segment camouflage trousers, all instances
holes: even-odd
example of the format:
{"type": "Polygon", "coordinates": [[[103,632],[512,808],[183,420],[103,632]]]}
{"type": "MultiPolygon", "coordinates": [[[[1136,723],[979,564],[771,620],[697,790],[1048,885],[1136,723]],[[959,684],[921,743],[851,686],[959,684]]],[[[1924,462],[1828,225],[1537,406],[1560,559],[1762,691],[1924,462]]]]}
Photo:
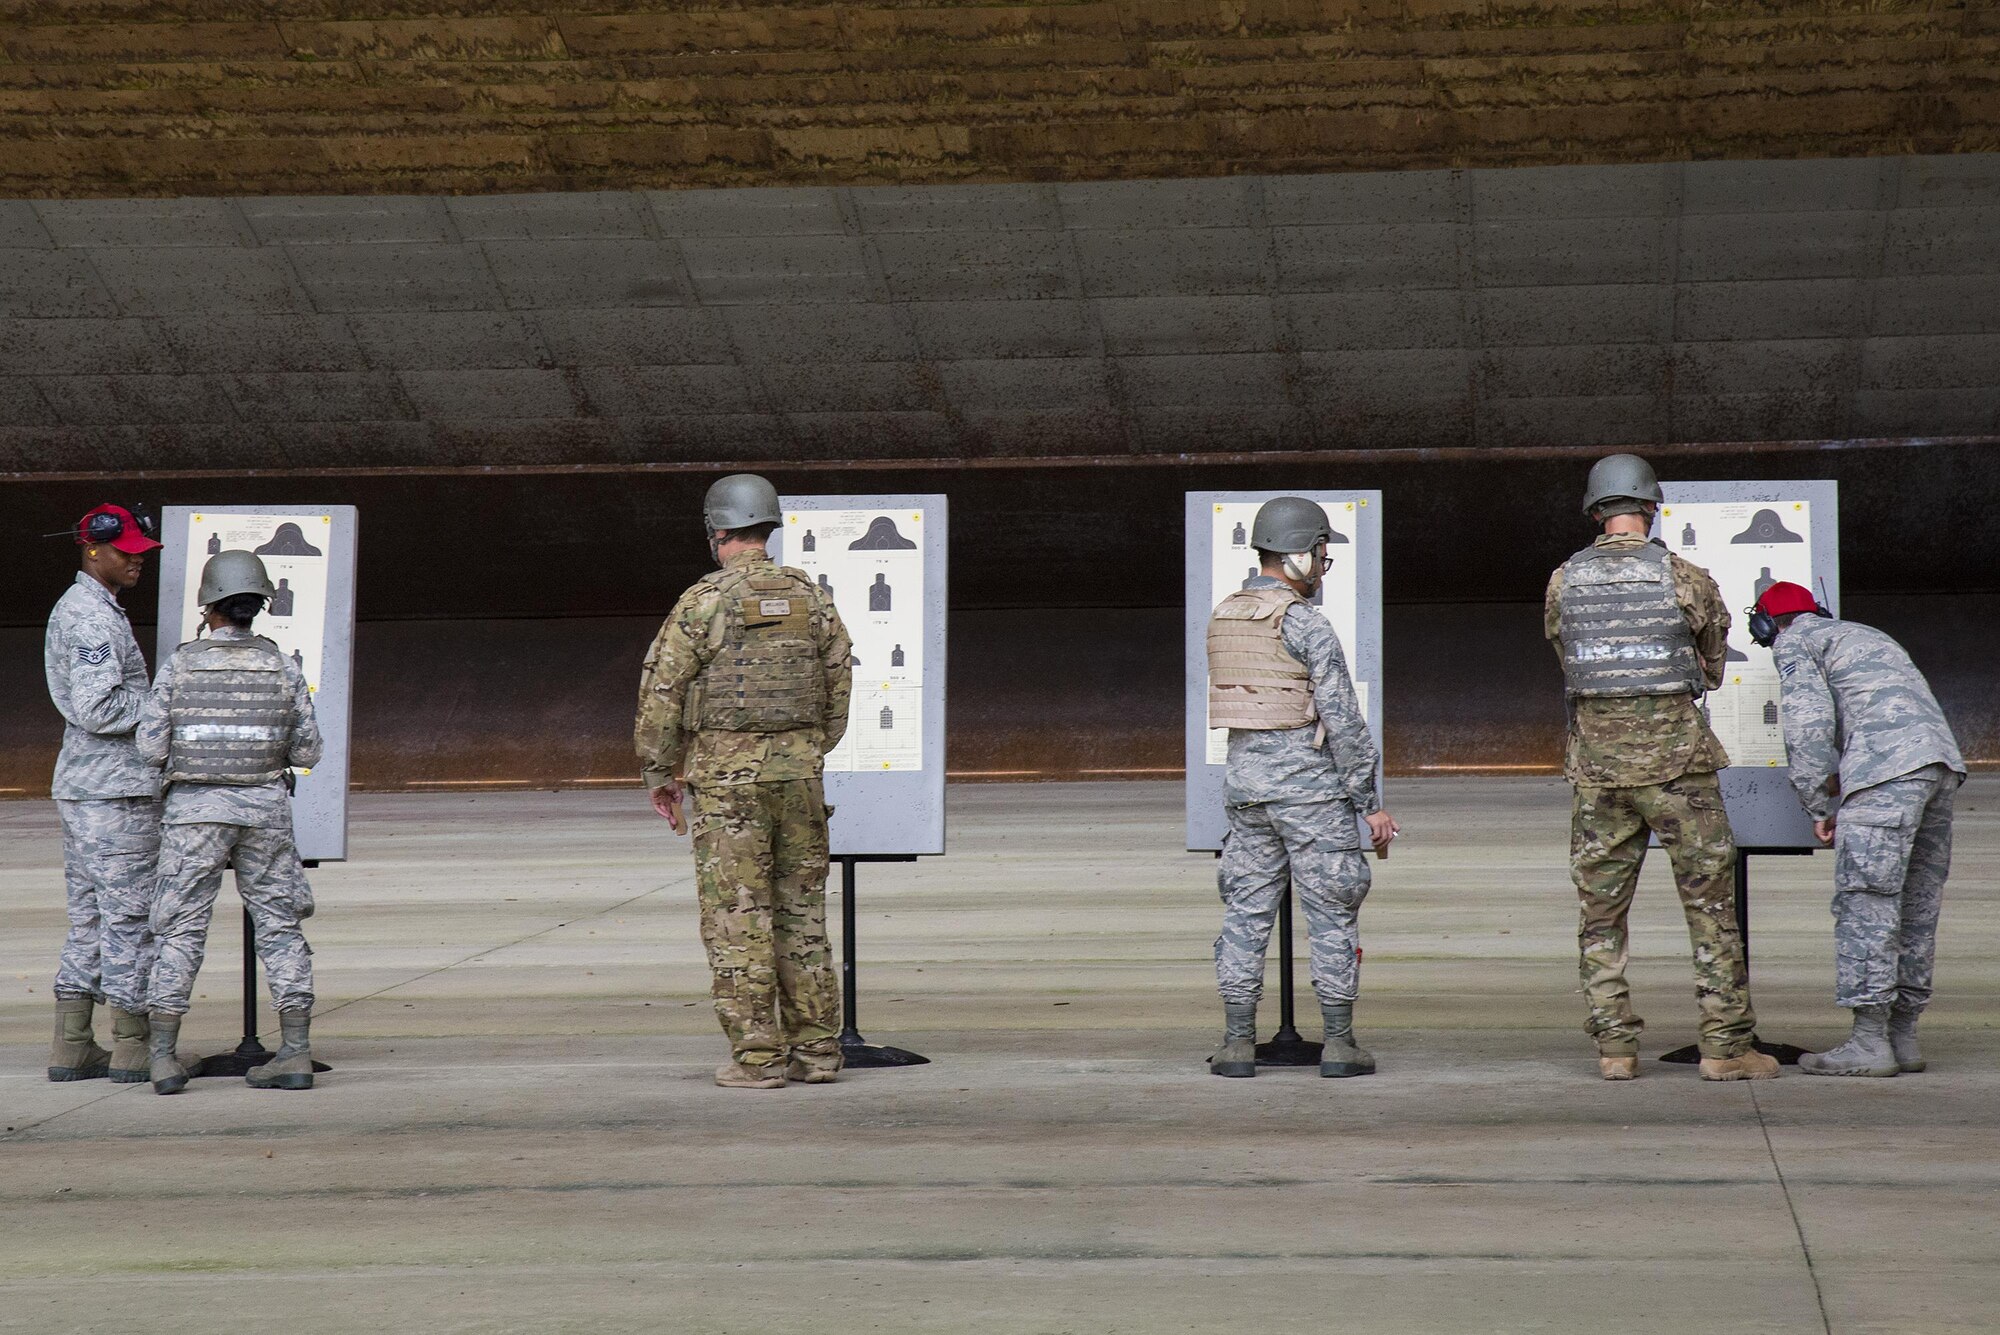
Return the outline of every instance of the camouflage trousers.
{"type": "Polygon", "coordinates": [[[1359,972],[1358,910],[1370,889],[1371,874],[1357,840],[1353,808],[1344,801],[1258,803],[1226,806],[1228,825],[1217,879],[1224,908],[1222,929],[1214,945],[1218,991],[1226,1003],[1256,1003],[1262,995],[1266,949],[1288,884],[1305,913],[1313,989],[1322,1002],[1352,1002],[1358,996],[1359,972]]]}
{"type": "Polygon", "coordinates": [[[312,912],[312,899],[290,828],[199,823],[166,825],[163,830],[159,896],[151,919],[159,950],[149,986],[149,1009],[156,1013],[185,1015],[189,1009],[195,980],[204,958],[207,933],[226,864],[234,864],[237,890],[252,919],[255,945],[276,1010],[311,1009],[314,1001],[311,951],[298,924],[312,912]]]}
{"type": "Polygon", "coordinates": [[[147,980],[156,951],[149,923],[157,887],[156,869],[161,836],[161,804],[157,799],[132,797],[91,800],[60,800],[56,803],[63,830],[64,869],[69,927],[53,989],[57,998],[97,1000],[136,1013],[147,1010],[147,980]]]}
{"type": "Polygon", "coordinates": [[[1838,810],[1835,831],[1836,1004],[1844,1008],[1898,1004],[1920,1010],[1930,1002],[1938,920],[1951,857],[1953,805],[1959,777],[1941,763],[1849,794],[1838,810]]]}
{"type": "Polygon", "coordinates": [[[826,811],[820,779],[702,787],[694,791],[691,818],[702,934],[710,965],[716,1013],[738,1062],[749,1067],[782,1062],[793,1048],[820,1053],[836,1052],[841,1003],[826,932],[825,891],[829,854],[826,811]]]}
{"type": "Polygon", "coordinates": [[[1590,1006],[1586,1027],[1603,1055],[1636,1055],[1644,1022],[1633,1012],[1626,972],[1629,954],[1627,919],[1647,849],[1649,831],[1657,836],[1671,862],[1693,946],[1695,988],[1700,1014],[1699,1049],[1703,1056],[1728,1057],[1747,1050],[1755,1026],[1744,951],[1735,915],[1735,847],[1716,774],[1704,772],[1645,787],[1576,787],[1572,823],[1571,870],[1581,903],[1579,938],[1582,984],[1590,1006]]]}

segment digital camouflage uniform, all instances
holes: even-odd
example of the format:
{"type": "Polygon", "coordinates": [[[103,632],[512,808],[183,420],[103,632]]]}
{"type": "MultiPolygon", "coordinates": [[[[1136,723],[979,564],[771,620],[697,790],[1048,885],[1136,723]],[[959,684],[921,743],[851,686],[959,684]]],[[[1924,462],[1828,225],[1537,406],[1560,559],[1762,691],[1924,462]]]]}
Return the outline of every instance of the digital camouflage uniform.
{"type": "MultiPolygon", "coordinates": [[[[151,975],[149,1009],[156,1014],[186,1015],[204,955],[207,933],[225,866],[234,865],[237,890],[252,917],[255,946],[277,1011],[310,1011],[314,1001],[311,953],[299,923],[313,912],[312,895],[295,846],[290,794],[282,779],[250,784],[172,781],[165,796],[158,896],[151,922],[160,947],[151,975]]],[[[162,667],[139,721],[137,748],[150,765],[166,768],[175,743],[172,710],[190,646],[183,645],[162,667]]],[[[306,682],[297,665],[281,655],[284,686],[291,699],[283,764],[307,770],[321,760],[323,745],[306,682]]],[[[212,641],[270,644],[249,630],[228,626],[209,632],[212,641]]]]}
{"type": "MultiPolygon", "coordinates": [[[[1261,997],[1266,949],[1288,884],[1305,913],[1313,988],[1322,1003],[1354,1002],[1359,992],[1358,910],[1372,883],[1357,820],[1380,810],[1377,748],[1363,718],[1338,637],[1322,612],[1297,602],[1286,610],[1280,631],[1285,649],[1307,668],[1318,722],[1294,729],[1230,728],[1224,791],[1227,830],[1217,878],[1225,915],[1214,949],[1219,993],[1225,1003],[1256,1003],[1261,997]]],[[[1245,590],[1279,587],[1283,582],[1262,574],[1245,583],[1245,590]]]]}
{"type": "Polygon", "coordinates": [[[1950,860],[1954,795],[1966,771],[1955,737],[1924,677],[1900,645],[1873,627],[1806,614],[1798,616],[1776,639],[1773,655],[1781,677],[1783,722],[1791,780],[1811,816],[1835,820],[1836,1005],[1850,1009],[1883,1005],[1919,1013],[1930,1001],[1937,926],[1950,860]]]}
{"type": "Polygon", "coordinates": [[[690,705],[691,688],[716,656],[725,607],[718,580],[729,574],[774,579],[781,571],[761,550],[736,554],[724,569],[699,581],[682,596],[664,623],[644,661],[634,739],[649,790],[680,776],[689,788],[702,934],[711,969],[716,1012],[738,1063],[747,1068],[782,1067],[790,1052],[829,1055],[838,1052],[840,997],[825,926],[825,890],[829,853],[822,758],[846,732],[851,686],[851,641],[833,604],[799,572],[785,598],[804,600],[823,685],[818,725],[774,732],[702,728],[690,705]]]}
{"type": "MultiPolygon", "coordinates": [[[[1626,974],[1629,952],[1627,918],[1651,834],[1657,835],[1671,862],[1691,938],[1700,1022],[1699,1048],[1703,1057],[1728,1058],[1748,1050],[1755,1025],[1743,946],[1735,915],[1734,842],[1716,774],[1729,760],[1690,693],[1572,698],[1564,774],[1574,788],[1570,870],[1580,898],[1580,973],[1589,1008],[1586,1026],[1603,1057],[1636,1055],[1644,1022],[1632,1011],[1626,974]]],[[[1703,679],[1710,689],[1722,683],[1731,617],[1707,572],[1670,554],[1673,597],[1685,616],[1703,679]]],[[[1547,585],[1544,633],[1562,656],[1562,567],[1547,585]]],[[[1648,539],[1635,535],[1603,535],[1592,546],[1597,551],[1642,548],[1648,539]]]]}
{"type": "Polygon", "coordinates": [[[45,640],[45,673],[50,697],[66,722],[52,787],[63,831],[69,929],[53,989],[58,999],[94,999],[136,1014],[147,1010],[146,983],[155,951],[149,920],[154,900],[160,833],[159,776],[140,756],[133,739],[147,691],[147,669],[125,612],[109,588],[81,571],[52,611],[45,640]]]}

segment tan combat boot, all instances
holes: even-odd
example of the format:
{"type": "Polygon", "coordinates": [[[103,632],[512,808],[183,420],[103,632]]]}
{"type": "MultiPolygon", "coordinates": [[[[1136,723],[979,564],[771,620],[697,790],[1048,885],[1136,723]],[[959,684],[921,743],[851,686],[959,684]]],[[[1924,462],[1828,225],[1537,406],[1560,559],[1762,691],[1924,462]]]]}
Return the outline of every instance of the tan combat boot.
{"type": "Polygon", "coordinates": [[[787,1063],[785,1073],[788,1080],[809,1084],[833,1083],[845,1063],[838,1039],[828,1039],[793,1048],[787,1063]]]}
{"type": "Polygon", "coordinates": [[[1638,1072],[1638,1059],[1636,1055],[1599,1055],[1600,1075],[1605,1081],[1628,1081],[1636,1079],[1638,1072]]]}
{"type": "Polygon", "coordinates": [[[754,1067],[731,1061],[720,1066],[715,1073],[715,1085],[728,1088],[763,1089],[779,1089],[786,1087],[787,1079],[783,1066],[777,1063],[754,1067]]]}
{"type": "Polygon", "coordinates": [[[147,1015],[113,1007],[111,1012],[114,1043],[109,1062],[109,1078],[115,1083],[139,1083],[149,1079],[149,1028],[147,1015]]]}
{"type": "Polygon", "coordinates": [[[314,1084],[314,1070],[310,1047],[310,1014],[306,1009],[283,1011],[279,1015],[282,1037],[280,1048],[270,1061],[250,1069],[245,1076],[247,1086],[261,1089],[310,1090],[314,1084]]]}
{"type": "Polygon", "coordinates": [[[105,1077],[109,1070],[110,1054],[95,1043],[92,1023],[94,1003],[90,998],[73,999],[57,998],[55,1028],[46,1077],[52,1082],[65,1082],[105,1077]]]}
{"type": "Polygon", "coordinates": [[[185,1089],[193,1073],[192,1066],[177,1053],[176,1044],[183,1016],[154,1012],[149,1017],[150,1078],[157,1094],[169,1095],[178,1093],[185,1089]]]}
{"type": "Polygon", "coordinates": [[[1746,1047],[1742,1052],[1725,1058],[1701,1057],[1699,1065],[1700,1078],[1706,1081],[1729,1081],[1779,1078],[1780,1064],[1776,1058],[1746,1047]]]}

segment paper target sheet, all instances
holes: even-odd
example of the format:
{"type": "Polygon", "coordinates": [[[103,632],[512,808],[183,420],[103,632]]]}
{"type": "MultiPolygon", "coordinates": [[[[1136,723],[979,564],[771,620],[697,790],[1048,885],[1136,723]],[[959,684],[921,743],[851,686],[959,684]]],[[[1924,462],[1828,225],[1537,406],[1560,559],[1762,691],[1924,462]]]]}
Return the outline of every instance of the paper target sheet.
{"type": "Polygon", "coordinates": [[[185,557],[185,592],[180,619],[181,641],[195,639],[202,626],[202,610],[197,600],[201,571],[209,558],[225,550],[250,550],[261,560],[277,592],[255,622],[254,632],[272,640],[300,666],[310,689],[317,691],[323,667],[330,515],[209,514],[197,511],[191,517],[185,557]]]}
{"type": "MultiPolygon", "coordinates": [[[[1352,669],[1355,654],[1358,599],[1358,566],[1354,553],[1354,501],[1327,506],[1335,536],[1328,544],[1329,568],[1312,604],[1330,620],[1352,669]]],[[[1260,572],[1258,555],[1247,539],[1261,502],[1215,503],[1212,507],[1211,563],[1212,577],[1210,608],[1243,587],[1260,572]]],[[[1228,729],[1209,728],[1207,733],[1206,762],[1220,766],[1227,761],[1228,729]]],[[[1368,708],[1368,683],[1355,682],[1364,718],[1368,708]]]]}
{"type": "Polygon", "coordinates": [[[801,511],[785,515],[784,563],[807,573],[832,600],[853,640],[853,691],[847,735],[824,759],[829,772],[920,771],[923,767],[923,711],[925,604],[923,509],[801,511]]]}
{"type": "Polygon", "coordinates": [[[1755,644],[1749,635],[1747,610],[1770,584],[1788,580],[1818,592],[1813,568],[1812,503],[1801,500],[1669,504],[1660,509],[1657,536],[1676,554],[1709,572],[1732,615],[1727,670],[1722,686],[1706,695],[1702,706],[1734,766],[1777,767],[1786,765],[1781,716],[1781,693],[1771,651],[1755,644]]]}

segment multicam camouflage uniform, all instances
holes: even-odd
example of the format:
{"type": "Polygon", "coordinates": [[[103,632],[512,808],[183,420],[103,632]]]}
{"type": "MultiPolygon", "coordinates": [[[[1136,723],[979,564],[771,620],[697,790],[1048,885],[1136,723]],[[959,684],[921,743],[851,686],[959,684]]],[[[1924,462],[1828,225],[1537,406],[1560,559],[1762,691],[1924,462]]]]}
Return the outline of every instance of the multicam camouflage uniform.
{"type": "Polygon", "coordinates": [[[1954,735],[1925,679],[1900,645],[1874,627],[1802,614],[1779,634],[1773,648],[1782,686],[1782,714],[1791,779],[1810,815],[1835,821],[1836,1005],[1849,1009],[1882,1005],[1919,1013],[1930,1000],[1938,918],[1950,861],[1954,794],[1967,772],[1954,735]]]}
{"type": "MultiPolygon", "coordinates": [[[[1604,1057],[1636,1055],[1644,1022],[1632,1011],[1626,973],[1629,956],[1627,918],[1652,832],[1670,857],[1692,943],[1700,1021],[1699,1050],[1704,1057],[1729,1058],[1748,1050],[1755,1025],[1743,946],[1735,915],[1734,842],[1716,774],[1729,760],[1689,691],[1669,694],[1573,698],[1564,773],[1574,787],[1571,869],[1580,900],[1580,974],[1590,1007],[1586,1027],[1604,1057]]],[[[1730,616],[1707,572],[1669,554],[1674,602],[1682,609],[1706,686],[1721,684],[1730,616]]],[[[1545,603],[1545,634],[1562,656],[1563,567],[1549,582],[1545,603]]],[[[1599,536],[1591,550],[1616,553],[1644,547],[1647,538],[1623,534],[1599,536]]]]}
{"type": "Polygon", "coordinates": [[[65,733],[51,789],[62,822],[69,928],[53,990],[58,998],[102,1001],[134,1014],[146,1011],[146,981],[156,951],[149,923],[154,900],[160,833],[159,776],[140,757],[132,739],[147,689],[147,669],[125,612],[109,588],[81,571],[52,611],[45,641],[45,675],[52,700],[65,719],[65,733]]]}
{"type": "MultiPolygon", "coordinates": [[[[1322,613],[1297,602],[1286,609],[1280,632],[1285,649],[1308,669],[1317,723],[1295,728],[1230,730],[1224,793],[1228,825],[1218,877],[1225,918],[1215,946],[1218,989],[1224,1003],[1255,1003],[1261,998],[1266,950],[1287,884],[1293,888],[1306,916],[1313,987],[1322,1003],[1354,1002],[1359,992],[1358,910],[1372,884],[1356,819],[1380,810],[1377,749],[1363,719],[1338,637],[1322,613]]],[[[1282,581],[1261,574],[1245,583],[1245,590],[1278,587],[1282,581]]]]}
{"type": "Polygon", "coordinates": [[[825,889],[829,852],[822,779],[823,755],[845,735],[851,689],[851,641],[833,604],[800,572],[780,569],[761,551],[740,553],[685,592],[663,625],[644,662],[634,738],[648,788],[659,788],[679,774],[692,791],[691,817],[703,938],[712,970],[715,1009],[739,1064],[748,1067],[782,1066],[789,1054],[836,1054],[841,1004],[825,927],[825,889]],[[820,676],[818,724],[773,732],[701,726],[701,690],[690,690],[718,655],[728,600],[747,578],[788,583],[780,599],[801,607],[820,676]]]}
{"type": "MultiPolygon", "coordinates": [[[[157,1014],[186,1015],[196,977],[204,958],[207,932],[226,864],[235,866],[237,890],[252,917],[256,949],[277,1011],[310,1011],[314,1000],[311,952],[299,924],[313,913],[312,895],[295,846],[289,793],[282,779],[257,783],[170,782],[166,793],[158,897],[151,922],[160,947],[150,982],[149,1010],[157,1014]]],[[[185,645],[163,665],[138,723],[137,748],[149,765],[166,768],[175,741],[172,711],[177,683],[187,674],[185,645]]],[[[303,673],[288,659],[282,659],[285,688],[290,694],[289,737],[283,764],[307,769],[319,762],[324,747],[303,673]]],[[[248,630],[227,626],[210,632],[213,641],[269,644],[248,630]]]]}

